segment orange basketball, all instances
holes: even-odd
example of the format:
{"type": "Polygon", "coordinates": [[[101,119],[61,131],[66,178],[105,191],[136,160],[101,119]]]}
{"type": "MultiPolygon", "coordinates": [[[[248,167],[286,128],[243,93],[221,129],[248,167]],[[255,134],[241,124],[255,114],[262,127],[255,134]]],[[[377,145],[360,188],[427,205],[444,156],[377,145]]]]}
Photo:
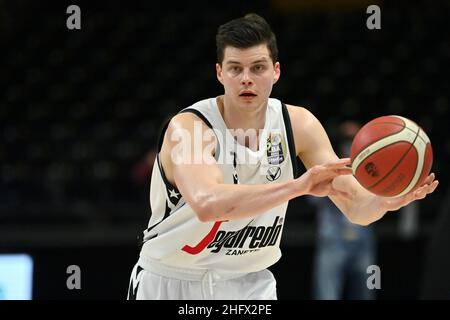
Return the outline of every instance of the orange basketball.
{"type": "Polygon", "coordinates": [[[358,132],[354,138],[351,149],[351,155],[353,175],[364,188],[377,195],[387,197],[395,197],[404,195],[414,190],[423,183],[430,172],[433,160],[433,154],[430,140],[425,132],[414,122],[406,118],[399,116],[390,115],[377,118],[364,125],[358,132]]]}

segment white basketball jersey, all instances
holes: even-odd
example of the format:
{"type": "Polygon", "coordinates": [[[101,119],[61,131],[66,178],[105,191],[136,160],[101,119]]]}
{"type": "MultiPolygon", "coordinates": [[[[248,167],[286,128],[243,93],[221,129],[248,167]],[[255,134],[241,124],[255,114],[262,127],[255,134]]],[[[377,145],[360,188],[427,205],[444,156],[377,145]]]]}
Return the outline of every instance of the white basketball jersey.
{"type": "MultiPolygon", "coordinates": [[[[144,232],[144,243],[139,257],[158,261],[168,265],[184,268],[220,270],[230,272],[256,272],[271,266],[282,256],[279,246],[284,224],[287,202],[255,216],[231,221],[200,222],[192,208],[185,202],[177,188],[168,182],[162,169],[158,154],[152,173],[150,195],[150,202],[152,214],[147,228],[144,232]]],[[[199,116],[216,134],[218,142],[215,157],[224,178],[224,184],[263,184],[284,182],[293,179],[296,172],[295,149],[290,122],[286,106],[276,99],[269,98],[264,129],[261,133],[259,151],[254,151],[236,142],[226,126],[217,105],[216,98],[210,98],[196,103],[180,112],[191,112],[199,116]]]]}

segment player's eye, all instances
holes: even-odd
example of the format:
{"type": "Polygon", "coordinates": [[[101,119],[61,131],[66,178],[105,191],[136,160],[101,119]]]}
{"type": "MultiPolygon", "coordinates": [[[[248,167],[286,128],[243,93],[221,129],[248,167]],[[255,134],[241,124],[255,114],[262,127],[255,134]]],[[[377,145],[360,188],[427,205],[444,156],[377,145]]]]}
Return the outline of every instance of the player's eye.
{"type": "Polygon", "coordinates": [[[265,66],[261,64],[257,64],[259,65],[255,65],[253,68],[254,72],[261,72],[265,70],[265,66]]]}
{"type": "Polygon", "coordinates": [[[234,72],[232,73],[236,73],[240,72],[241,68],[238,66],[232,66],[230,69],[230,71],[234,72]]]}

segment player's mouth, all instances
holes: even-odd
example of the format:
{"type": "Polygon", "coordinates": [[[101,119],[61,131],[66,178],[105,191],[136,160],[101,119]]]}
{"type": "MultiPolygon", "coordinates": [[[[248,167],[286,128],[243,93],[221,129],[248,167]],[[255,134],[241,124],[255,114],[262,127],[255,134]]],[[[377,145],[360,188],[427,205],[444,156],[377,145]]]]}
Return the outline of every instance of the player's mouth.
{"type": "Polygon", "coordinates": [[[239,95],[239,97],[243,98],[245,100],[251,100],[257,96],[253,91],[249,90],[243,90],[239,95]]]}

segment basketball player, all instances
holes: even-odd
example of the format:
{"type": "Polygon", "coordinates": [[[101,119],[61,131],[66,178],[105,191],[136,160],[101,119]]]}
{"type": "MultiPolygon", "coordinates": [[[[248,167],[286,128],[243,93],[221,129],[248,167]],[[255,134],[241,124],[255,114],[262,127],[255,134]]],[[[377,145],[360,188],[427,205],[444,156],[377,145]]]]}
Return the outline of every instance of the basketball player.
{"type": "Polygon", "coordinates": [[[277,46],[275,36],[264,19],[253,13],[220,26],[216,35],[217,53],[216,75],[224,89],[224,95],[200,101],[185,109],[171,119],[161,135],[151,181],[150,200],[152,215],[144,235],[144,240],[139,259],[132,272],[127,299],[276,299],[276,281],[268,268],[281,258],[280,242],[288,200],[308,194],[320,197],[328,196],[352,223],[367,225],[379,219],[388,211],[396,210],[434,191],[438,184],[432,173],[422,186],[412,193],[396,199],[378,197],[364,190],[351,174],[350,159],[337,157],[320,122],[305,108],[284,104],[277,99],[269,98],[273,86],[280,78],[280,64],[277,60],[277,46]],[[297,177],[296,156],[300,158],[308,170],[302,175],[297,177]]]}

